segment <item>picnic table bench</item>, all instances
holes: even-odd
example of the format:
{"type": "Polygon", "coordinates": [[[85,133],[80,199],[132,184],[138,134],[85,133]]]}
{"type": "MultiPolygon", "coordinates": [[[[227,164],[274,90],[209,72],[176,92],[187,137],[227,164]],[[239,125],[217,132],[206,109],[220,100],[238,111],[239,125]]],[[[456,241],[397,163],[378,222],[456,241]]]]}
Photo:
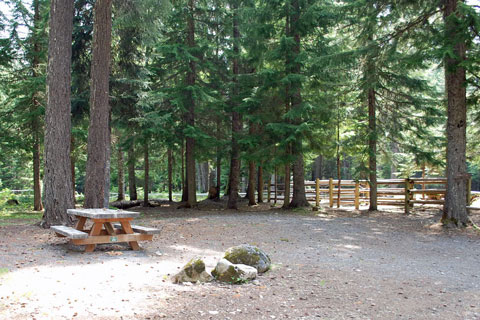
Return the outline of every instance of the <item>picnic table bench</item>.
{"type": "Polygon", "coordinates": [[[69,238],[71,243],[75,245],[85,245],[85,252],[93,252],[97,244],[127,242],[133,250],[139,250],[140,248],[138,241],[149,241],[153,239],[153,235],[160,233],[159,229],[141,226],[131,225],[131,221],[140,215],[139,213],[130,211],[105,209],[68,209],[67,214],[74,216],[78,219],[75,227],[62,226],[64,225],[49,227],[59,236],[69,238]],[[89,219],[94,223],[90,229],[85,229],[86,220],[89,219]]]}

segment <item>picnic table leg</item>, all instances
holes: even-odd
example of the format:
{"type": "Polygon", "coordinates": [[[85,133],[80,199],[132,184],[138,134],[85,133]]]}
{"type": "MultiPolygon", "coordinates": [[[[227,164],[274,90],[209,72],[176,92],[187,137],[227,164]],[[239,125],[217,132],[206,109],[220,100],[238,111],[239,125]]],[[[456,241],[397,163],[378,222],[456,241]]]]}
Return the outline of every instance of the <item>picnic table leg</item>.
{"type": "MultiPolygon", "coordinates": [[[[100,235],[102,229],[103,223],[101,223],[95,222],[92,227],[91,232],[90,230],[89,236],[96,236],[100,235]]],[[[90,245],[86,245],[85,252],[93,252],[96,246],[96,244],[88,244],[90,245]]]]}
{"type": "Polygon", "coordinates": [[[106,230],[109,235],[115,235],[116,233],[112,224],[110,223],[112,222],[105,222],[104,225],[106,230]]]}
{"type": "MultiPolygon", "coordinates": [[[[126,234],[132,234],[134,233],[129,221],[120,221],[122,227],[126,234]]],[[[128,242],[132,249],[135,250],[140,250],[140,247],[137,241],[130,241],[132,242],[128,242]]]]}
{"type": "Polygon", "coordinates": [[[76,230],[83,231],[87,218],[85,217],[79,216],[81,217],[78,217],[77,216],[78,220],[75,227],[76,230]]]}

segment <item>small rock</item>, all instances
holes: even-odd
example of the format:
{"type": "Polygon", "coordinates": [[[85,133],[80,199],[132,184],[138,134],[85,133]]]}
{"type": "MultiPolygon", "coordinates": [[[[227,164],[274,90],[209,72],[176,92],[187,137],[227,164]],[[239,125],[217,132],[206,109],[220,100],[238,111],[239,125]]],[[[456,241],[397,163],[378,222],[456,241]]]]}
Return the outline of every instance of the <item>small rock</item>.
{"type": "Polygon", "coordinates": [[[269,270],[271,266],[271,260],[269,256],[262,250],[256,246],[244,244],[234,247],[229,248],[225,253],[224,258],[234,264],[242,264],[246,265],[251,266],[257,269],[258,273],[263,273],[269,270]]]}
{"type": "Polygon", "coordinates": [[[212,271],[212,275],[218,280],[223,282],[234,283],[242,283],[251,280],[255,279],[257,275],[257,269],[253,267],[247,265],[241,264],[233,264],[225,259],[221,259],[217,264],[214,270],[212,271]]]}
{"type": "Polygon", "coordinates": [[[213,277],[205,270],[205,264],[201,258],[197,257],[190,260],[177,274],[172,277],[172,281],[175,283],[195,283],[200,282],[200,283],[212,281],[213,277]]]}

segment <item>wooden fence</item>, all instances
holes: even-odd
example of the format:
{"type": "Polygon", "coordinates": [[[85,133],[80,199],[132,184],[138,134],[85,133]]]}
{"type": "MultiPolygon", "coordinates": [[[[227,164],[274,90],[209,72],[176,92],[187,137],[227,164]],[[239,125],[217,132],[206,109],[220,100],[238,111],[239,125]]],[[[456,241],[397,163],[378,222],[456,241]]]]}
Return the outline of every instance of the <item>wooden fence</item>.
{"type": "MultiPolygon", "coordinates": [[[[432,204],[443,205],[446,191],[446,178],[410,178],[406,179],[379,179],[377,182],[377,205],[382,206],[403,206],[407,215],[415,204],[432,204]]],[[[326,180],[321,180],[317,179],[316,181],[305,181],[305,190],[308,201],[313,202],[318,207],[322,201],[328,201],[329,207],[353,206],[358,210],[361,205],[368,205],[370,200],[370,190],[368,180],[340,180],[340,181],[332,179],[326,180]]],[[[269,202],[283,201],[285,192],[284,184],[277,183],[269,184],[267,193],[269,202]]],[[[471,194],[471,180],[467,181],[467,204],[470,204],[471,194]]]]}

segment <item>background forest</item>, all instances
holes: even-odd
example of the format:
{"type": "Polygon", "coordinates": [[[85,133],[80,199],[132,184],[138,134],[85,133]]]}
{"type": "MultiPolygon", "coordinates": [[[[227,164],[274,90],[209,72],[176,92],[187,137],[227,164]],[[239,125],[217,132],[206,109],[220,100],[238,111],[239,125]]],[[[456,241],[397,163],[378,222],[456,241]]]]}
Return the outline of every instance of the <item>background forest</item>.
{"type": "MultiPolygon", "coordinates": [[[[445,176],[447,108],[445,89],[445,60],[456,55],[446,34],[445,1],[326,0],[266,1],[244,0],[113,0],[111,49],[110,74],[110,191],[114,200],[143,198],[145,189],[155,197],[168,197],[168,192],[184,192],[182,200],[188,200],[185,189],[192,171],[197,192],[207,192],[212,185],[225,194],[229,185],[240,184],[240,191],[254,190],[259,180],[266,183],[275,172],[288,182],[293,176],[294,188],[301,187],[299,181],[321,178],[366,179],[421,176],[445,176]]],[[[40,192],[43,175],[43,148],[46,96],[49,0],[2,0],[0,19],[0,190],[31,190],[35,192],[35,209],[41,209],[40,192]]],[[[74,188],[78,197],[83,194],[86,180],[94,11],[95,0],[76,0],[73,24],[71,98],[71,160],[74,188]]],[[[479,2],[460,2],[453,20],[459,31],[456,35],[466,44],[466,59],[462,62],[467,82],[467,163],[473,190],[480,190],[479,118],[480,76],[479,2]]]]}

